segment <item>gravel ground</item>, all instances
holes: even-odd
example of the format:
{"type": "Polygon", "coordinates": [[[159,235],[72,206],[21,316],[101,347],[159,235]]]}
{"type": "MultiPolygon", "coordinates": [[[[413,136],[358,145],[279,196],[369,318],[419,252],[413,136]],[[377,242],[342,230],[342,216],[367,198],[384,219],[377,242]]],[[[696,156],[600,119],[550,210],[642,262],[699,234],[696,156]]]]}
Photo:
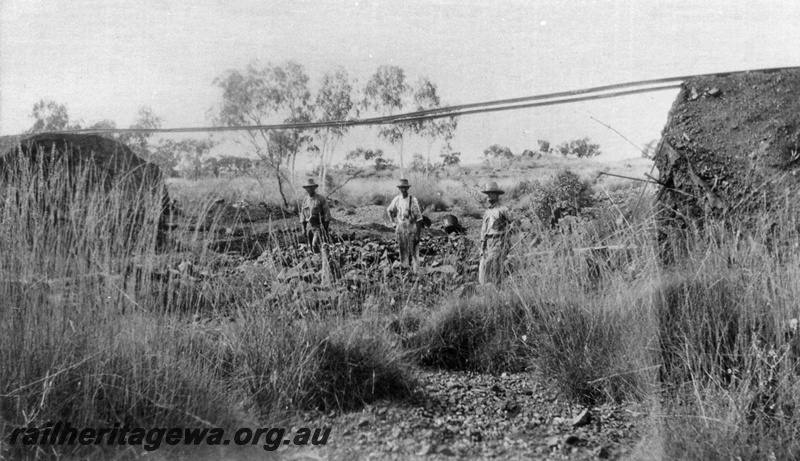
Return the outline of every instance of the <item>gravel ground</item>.
{"type": "Polygon", "coordinates": [[[584,408],[570,404],[561,398],[551,385],[531,373],[493,375],[440,371],[419,371],[420,388],[411,400],[404,402],[379,402],[358,412],[343,414],[306,414],[297,419],[296,426],[315,427],[326,426],[332,428],[328,444],[309,450],[291,449],[279,450],[278,455],[284,459],[321,459],[340,460],[363,459],[537,459],[558,460],[618,459],[630,456],[641,436],[641,428],[646,426],[646,409],[638,405],[607,405],[591,408],[584,408]]]}

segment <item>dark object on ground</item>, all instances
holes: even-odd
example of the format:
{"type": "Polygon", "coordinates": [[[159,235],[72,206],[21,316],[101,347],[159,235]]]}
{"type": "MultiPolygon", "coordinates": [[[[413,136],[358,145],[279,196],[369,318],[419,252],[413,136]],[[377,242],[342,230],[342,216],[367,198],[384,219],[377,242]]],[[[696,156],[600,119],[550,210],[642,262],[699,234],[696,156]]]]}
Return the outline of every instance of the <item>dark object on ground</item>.
{"type": "Polygon", "coordinates": [[[430,218],[424,215],[422,217],[422,223],[421,227],[424,228],[430,228],[432,223],[430,218]]]}
{"type": "MultiPolygon", "coordinates": [[[[737,222],[744,223],[758,211],[796,203],[797,182],[796,175],[800,161],[800,69],[770,72],[738,73],[724,76],[692,78],[686,81],[673,105],[655,155],[655,162],[660,174],[661,189],[657,199],[660,210],[658,215],[662,257],[668,261],[674,258],[676,248],[683,247],[690,229],[701,229],[711,219],[723,218],[729,223],[737,222]]],[[[750,226],[754,233],[759,231],[758,226],[750,226]]]]}
{"type": "Polygon", "coordinates": [[[444,231],[448,234],[464,234],[465,230],[460,224],[455,216],[450,214],[451,215],[445,215],[442,219],[442,226],[444,231]]]}

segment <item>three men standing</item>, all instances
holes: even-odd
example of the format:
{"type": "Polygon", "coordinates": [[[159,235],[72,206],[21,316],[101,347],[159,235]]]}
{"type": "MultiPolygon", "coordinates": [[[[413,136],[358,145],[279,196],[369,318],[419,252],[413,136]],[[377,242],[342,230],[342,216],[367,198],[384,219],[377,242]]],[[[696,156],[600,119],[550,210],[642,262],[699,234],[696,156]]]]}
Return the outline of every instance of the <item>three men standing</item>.
{"type": "Polygon", "coordinates": [[[396,234],[400,255],[400,261],[403,266],[411,265],[414,272],[418,272],[419,266],[418,247],[421,229],[423,221],[423,217],[418,200],[407,193],[410,187],[409,180],[404,178],[399,181],[398,187],[401,193],[394,198],[387,209],[390,220],[396,221],[396,234]]]}
{"type": "Polygon", "coordinates": [[[497,183],[492,181],[487,184],[482,192],[487,195],[489,206],[483,217],[480,236],[481,240],[481,247],[479,269],[479,284],[486,284],[490,283],[499,287],[505,271],[504,265],[509,249],[509,235],[513,219],[508,207],[500,205],[500,195],[504,194],[503,190],[499,189],[497,183]]]}
{"type": "Polygon", "coordinates": [[[300,213],[301,224],[308,243],[314,252],[319,252],[322,244],[327,238],[328,231],[331,218],[329,206],[325,197],[315,193],[318,186],[311,177],[303,187],[307,191],[308,195],[304,200],[300,213]]]}
{"type": "MultiPolygon", "coordinates": [[[[509,249],[509,236],[514,220],[509,208],[500,204],[500,195],[506,193],[499,188],[495,181],[487,183],[482,192],[487,195],[489,206],[483,217],[480,235],[481,243],[479,271],[479,284],[493,284],[499,287],[505,271],[504,265],[509,249]]],[[[387,210],[390,220],[396,223],[396,238],[398,243],[401,265],[410,266],[415,273],[419,270],[418,248],[421,228],[424,220],[417,198],[409,195],[410,185],[408,179],[402,178],[397,186],[401,193],[392,200],[387,210]]],[[[304,232],[313,251],[318,253],[327,235],[331,218],[329,207],[326,198],[316,193],[317,185],[312,178],[304,186],[308,194],[300,211],[300,217],[304,232]]]]}

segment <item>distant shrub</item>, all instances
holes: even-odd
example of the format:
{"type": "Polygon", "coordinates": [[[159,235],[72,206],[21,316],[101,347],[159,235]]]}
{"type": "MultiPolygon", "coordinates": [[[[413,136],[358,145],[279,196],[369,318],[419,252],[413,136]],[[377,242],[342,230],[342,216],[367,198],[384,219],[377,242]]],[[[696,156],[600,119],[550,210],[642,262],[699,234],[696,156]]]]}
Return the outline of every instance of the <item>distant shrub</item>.
{"type": "Polygon", "coordinates": [[[488,158],[500,159],[501,158],[506,159],[510,159],[514,157],[513,153],[508,147],[497,144],[494,144],[484,150],[484,155],[488,158]]]}
{"type": "Polygon", "coordinates": [[[514,200],[517,200],[524,195],[532,191],[534,187],[534,183],[528,180],[523,180],[508,190],[509,197],[514,200]]]}
{"type": "Polygon", "coordinates": [[[370,204],[375,205],[381,206],[388,205],[390,200],[385,194],[379,193],[374,193],[371,198],[370,200],[370,204]]]}
{"type": "Polygon", "coordinates": [[[556,147],[556,151],[560,153],[565,157],[569,155],[573,155],[578,158],[587,158],[599,156],[601,153],[599,144],[592,144],[590,138],[586,137],[583,138],[561,143],[556,147]]]}
{"type": "Polygon", "coordinates": [[[460,164],[460,158],[461,152],[443,152],[440,156],[442,159],[442,164],[445,166],[454,166],[460,164]]]}
{"type": "Polygon", "coordinates": [[[552,179],[540,185],[535,185],[533,203],[534,212],[542,222],[555,225],[560,218],[566,215],[579,213],[582,209],[593,206],[595,201],[591,185],[588,181],[582,179],[575,173],[567,169],[560,172],[552,179]]]}

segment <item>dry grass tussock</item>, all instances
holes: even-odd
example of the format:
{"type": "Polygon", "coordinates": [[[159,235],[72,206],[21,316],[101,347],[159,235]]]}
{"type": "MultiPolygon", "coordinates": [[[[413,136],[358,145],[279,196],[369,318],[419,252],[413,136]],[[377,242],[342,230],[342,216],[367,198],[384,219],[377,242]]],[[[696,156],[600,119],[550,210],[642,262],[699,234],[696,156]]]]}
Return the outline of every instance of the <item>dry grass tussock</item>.
{"type": "MultiPolygon", "coordinates": [[[[407,396],[414,388],[413,365],[497,372],[530,369],[552,378],[566,396],[586,404],[610,401],[644,400],[658,402],[652,412],[670,459],[796,459],[800,454],[798,410],[798,334],[795,320],[800,316],[800,265],[794,244],[798,238],[794,215],[762,217],[763,225],[710,223],[689,241],[683,259],[668,268],[660,264],[654,240],[652,214],[643,211],[619,221],[612,212],[533,235],[519,235],[509,259],[510,273],[501,289],[448,289],[425,294],[429,303],[421,307],[409,303],[408,286],[380,287],[368,308],[362,299],[345,309],[324,310],[302,290],[276,299],[264,286],[280,280],[277,265],[241,274],[235,286],[209,285],[218,295],[199,321],[191,317],[197,305],[177,306],[187,289],[179,275],[163,278],[159,261],[174,256],[155,254],[160,199],[148,191],[94,190],[87,178],[76,183],[55,177],[44,181],[22,167],[1,182],[0,223],[0,384],[0,429],[66,419],[74,426],[104,426],[116,422],[142,426],[241,427],[259,421],[277,424],[299,409],[353,409],[376,399],[407,396]],[[600,244],[615,246],[613,251],[597,249],[600,244]]],[[[421,200],[458,187],[454,182],[412,178],[421,200]]],[[[213,267],[216,256],[199,238],[187,251],[198,267],[213,267]]],[[[186,213],[217,225],[203,213],[209,204],[186,213]]],[[[37,456],[18,447],[2,456],[37,456]]]]}

